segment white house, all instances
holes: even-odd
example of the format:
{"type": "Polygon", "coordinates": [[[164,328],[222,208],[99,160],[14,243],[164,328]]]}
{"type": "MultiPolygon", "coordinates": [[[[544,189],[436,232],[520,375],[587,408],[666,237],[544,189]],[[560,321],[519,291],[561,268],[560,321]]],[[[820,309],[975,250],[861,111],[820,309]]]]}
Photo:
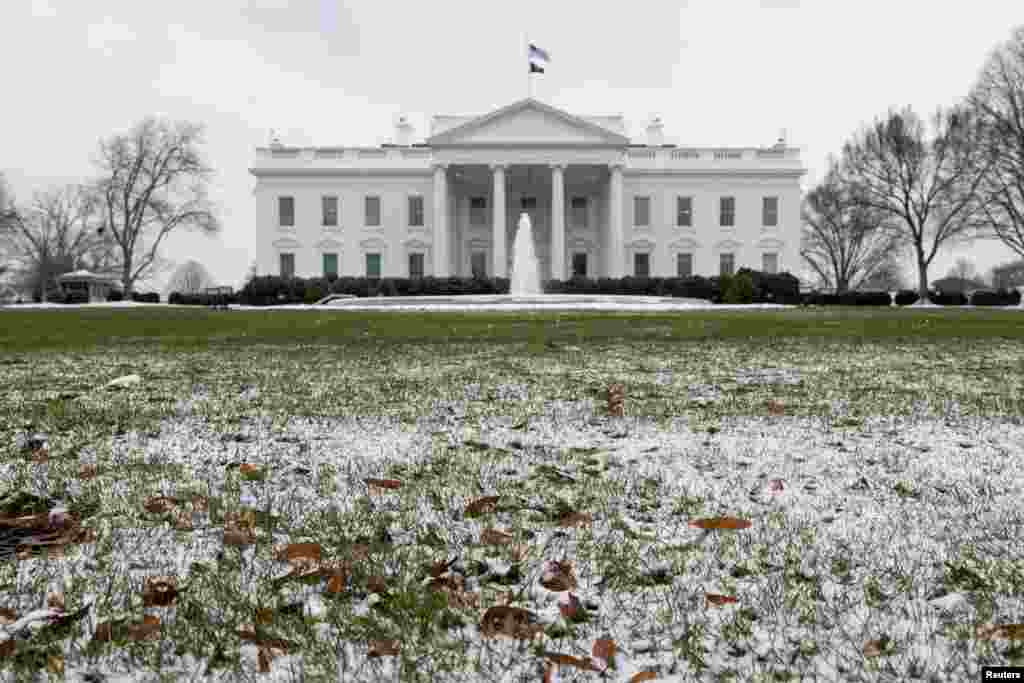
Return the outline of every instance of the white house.
{"type": "Polygon", "coordinates": [[[718,275],[744,266],[769,272],[798,271],[800,232],[800,176],[805,173],[797,148],[787,147],[783,138],[769,148],[697,148],[663,144],[661,121],[653,118],[643,144],[627,139],[622,116],[578,116],[528,98],[480,116],[435,116],[426,142],[412,145],[412,126],[400,118],[393,144],[376,147],[286,147],[275,141],[267,148],[258,148],[251,172],[257,179],[254,196],[260,210],[255,240],[259,273],[309,277],[327,274],[394,277],[482,275],[508,277],[519,214],[529,213],[542,277],[564,279],[576,274],[592,277],[718,275]]]}

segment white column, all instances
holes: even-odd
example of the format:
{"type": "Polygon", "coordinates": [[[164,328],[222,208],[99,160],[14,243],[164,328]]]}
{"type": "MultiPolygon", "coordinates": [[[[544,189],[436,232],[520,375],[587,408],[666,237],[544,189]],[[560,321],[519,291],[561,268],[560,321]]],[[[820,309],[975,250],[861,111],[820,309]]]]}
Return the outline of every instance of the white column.
{"type": "Polygon", "coordinates": [[[506,202],[505,179],[505,167],[499,164],[491,165],[493,186],[492,199],[492,243],[493,277],[507,278],[506,229],[506,202]]]}
{"type": "Polygon", "coordinates": [[[433,251],[434,277],[445,277],[449,275],[448,245],[448,211],[447,164],[438,163],[433,165],[434,171],[434,199],[433,251]]]}
{"type": "Polygon", "coordinates": [[[564,186],[564,165],[558,164],[551,165],[552,173],[552,212],[551,235],[551,277],[560,280],[565,279],[565,209],[564,186]]]}
{"type": "Polygon", "coordinates": [[[624,276],[623,229],[623,170],[621,164],[611,164],[609,215],[609,249],[610,267],[609,278],[620,278],[624,276]]]}

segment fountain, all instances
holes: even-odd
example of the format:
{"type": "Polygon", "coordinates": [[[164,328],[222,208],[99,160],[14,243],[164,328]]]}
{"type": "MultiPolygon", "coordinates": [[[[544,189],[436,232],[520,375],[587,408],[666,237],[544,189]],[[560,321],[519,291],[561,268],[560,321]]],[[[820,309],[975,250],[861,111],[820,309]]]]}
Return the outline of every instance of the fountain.
{"type": "Polygon", "coordinates": [[[438,311],[465,310],[569,309],[606,310],[679,310],[708,305],[707,301],[698,299],[649,296],[573,294],[545,294],[542,289],[538,263],[534,248],[531,223],[528,213],[522,212],[520,216],[513,246],[513,260],[510,277],[510,294],[498,295],[419,296],[414,297],[352,298],[329,301],[315,308],[332,307],[359,310],[415,310],[438,311]]]}
{"type": "Polygon", "coordinates": [[[513,264],[510,285],[510,296],[542,295],[538,265],[533,242],[531,221],[528,214],[524,211],[520,217],[513,250],[513,264]]]}

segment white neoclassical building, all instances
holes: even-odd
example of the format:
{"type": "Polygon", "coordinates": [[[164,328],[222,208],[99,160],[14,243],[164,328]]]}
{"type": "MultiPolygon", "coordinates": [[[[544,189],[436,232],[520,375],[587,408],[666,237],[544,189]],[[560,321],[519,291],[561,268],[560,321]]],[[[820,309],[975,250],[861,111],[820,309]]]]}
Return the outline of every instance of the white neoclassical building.
{"type": "Polygon", "coordinates": [[[258,178],[254,192],[259,218],[257,268],[262,275],[318,276],[328,274],[391,277],[470,275],[509,277],[512,247],[521,211],[530,214],[542,278],[566,279],[576,274],[592,277],[717,275],[744,267],[770,272],[797,271],[800,234],[800,177],[805,171],[796,148],[787,147],[783,139],[767,148],[700,148],[663,144],[661,121],[652,119],[643,142],[628,140],[622,116],[575,116],[529,97],[481,116],[433,116],[430,134],[422,143],[412,143],[412,126],[400,118],[393,143],[374,147],[287,147],[275,142],[258,150],[250,172],[258,178]]]}

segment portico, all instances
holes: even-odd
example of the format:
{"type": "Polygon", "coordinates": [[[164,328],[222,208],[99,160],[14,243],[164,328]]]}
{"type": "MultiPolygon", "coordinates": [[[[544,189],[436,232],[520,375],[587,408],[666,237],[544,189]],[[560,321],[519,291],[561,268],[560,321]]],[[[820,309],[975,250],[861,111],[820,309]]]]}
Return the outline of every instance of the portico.
{"type": "Polygon", "coordinates": [[[435,272],[442,274],[449,263],[453,275],[470,275],[480,270],[481,253],[486,266],[484,275],[508,278],[511,268],[512,248],[520,214],[524,212],[530,216],[541,271],[546,277],[565,279],[572,276],[572,255],[576,255],[577,270],[593,277],[607,268],[597,260],[608,249],[608,263],[622,263],[621,240],[611,240],[608,236],[622,230],[621,213],[609,210],[609,198],[621,195],[622,176],[603,165],[556,162],[539,164],[451,164],[438,163],[432,168],[436,194],[433,242],[441,246],[435,252],[435,272]],[[619,253],[611,252],[618,243],[619,253]]]}

